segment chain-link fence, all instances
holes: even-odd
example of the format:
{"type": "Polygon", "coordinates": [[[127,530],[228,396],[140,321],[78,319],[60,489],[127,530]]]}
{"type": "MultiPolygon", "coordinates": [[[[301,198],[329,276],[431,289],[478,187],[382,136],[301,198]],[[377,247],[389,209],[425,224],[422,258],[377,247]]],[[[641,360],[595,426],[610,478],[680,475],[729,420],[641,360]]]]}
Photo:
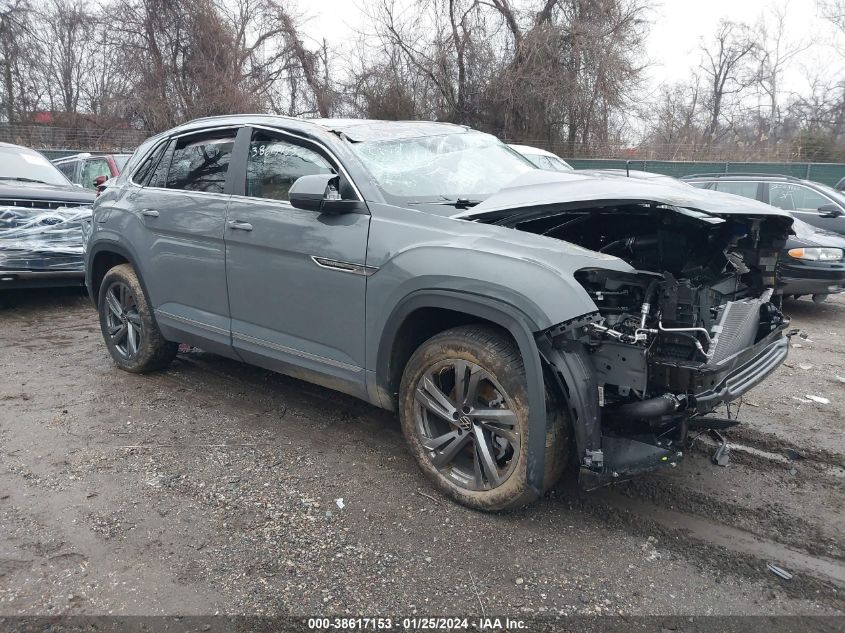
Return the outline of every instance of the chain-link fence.
{"type": "Polygon", "coordinates": [[[77,151],[122,152],[133,151],[143,140],[151,136],[150,132],[128,128],[110,128],[106,129],[86,128],[72,128],[42,125],[29,125],[0,123],[0,140],[41,150],[83,148],[77,151]]]}

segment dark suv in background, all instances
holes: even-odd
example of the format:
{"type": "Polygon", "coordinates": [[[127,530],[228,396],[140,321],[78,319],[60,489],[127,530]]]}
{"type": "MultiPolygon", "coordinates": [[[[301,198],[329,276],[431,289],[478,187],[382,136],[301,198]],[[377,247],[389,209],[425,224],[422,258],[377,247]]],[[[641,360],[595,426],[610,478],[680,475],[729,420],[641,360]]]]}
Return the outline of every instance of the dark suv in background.
{"type": "Polygon", "coordinates": [[[0,290],[11,288],[81,285],[84,279],[82,256],[82,221],[90,219],[94,194],[74,185],[46,158],[36,150],[0,142],[0,290]]]}
{"type": "Polygon", "coordinates": [[[845,194],[830,186],[820,183],[788,176],[748,173],[715,173],[686,176],[681,179],[696,187],[737,195],[757,200],[781,209],[810,224],[821,229],[845,235],[845,194]]]}

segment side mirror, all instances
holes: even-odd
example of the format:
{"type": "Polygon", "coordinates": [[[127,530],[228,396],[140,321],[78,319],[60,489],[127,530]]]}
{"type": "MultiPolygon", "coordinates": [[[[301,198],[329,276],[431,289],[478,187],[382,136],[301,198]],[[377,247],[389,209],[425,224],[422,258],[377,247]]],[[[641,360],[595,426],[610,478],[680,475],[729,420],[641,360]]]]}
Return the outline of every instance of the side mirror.
{"type": "Polygon", "coordinates": [[[300,177],[291,185],[288,196],[291,204],[294,208],[330,214],[340,214],[356,212],[362,209],[363,204],[356,200],[342,200],[339,191],[339,177],[335,174],[313,174],[300,177]]]}
{"type": "Polygon", "coordinates": [[[108,179],[109,179],[108,176],[103,175],[99,175],[101,176],[96,177],[93,182],[94,187],[97,188],[105,184],[108,179]]]}
{"type": "Polygon", "coordinates": [[[817,209],[821,218],[837,218],[843,215],[843,212],[841,208],[835,204],[831,203],[820,206],[818,209],[817,209]]]}

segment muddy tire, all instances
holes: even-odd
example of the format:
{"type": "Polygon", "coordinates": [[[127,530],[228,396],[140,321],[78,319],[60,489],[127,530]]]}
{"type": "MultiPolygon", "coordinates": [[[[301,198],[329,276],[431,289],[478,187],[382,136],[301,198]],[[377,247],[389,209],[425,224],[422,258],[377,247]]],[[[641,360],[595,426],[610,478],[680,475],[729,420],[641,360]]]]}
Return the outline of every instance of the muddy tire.
{"type": "Polygon", "coordinates": [[[172,361],[177,352],[178,344],[166,340],[160,332],[136,273],[130,264],[121,264],[109,270],[104,277],[99,291],[98,308],[101,329],[107,348],[118,367],[130,373],[143,373],[162,369],[172,361]]]}
{"type": "MultiPolygon", "coordinates": [[[[514,342],[503,330],[487,326],[461,326],[438,334],[423,343],[410,358],[404,370],[399,390],[399,411],[403,431],[412,453],[422,471],[438,489],[463,505],[485,511],[509,510],[531,503],[537,497],[527,487],[528,393],[522,358],[514,342]]],[[[544,490],[554,485],[565,468],[568,452],[570,425],[566,414],[547,390],[547,425],[544,490]]]]}

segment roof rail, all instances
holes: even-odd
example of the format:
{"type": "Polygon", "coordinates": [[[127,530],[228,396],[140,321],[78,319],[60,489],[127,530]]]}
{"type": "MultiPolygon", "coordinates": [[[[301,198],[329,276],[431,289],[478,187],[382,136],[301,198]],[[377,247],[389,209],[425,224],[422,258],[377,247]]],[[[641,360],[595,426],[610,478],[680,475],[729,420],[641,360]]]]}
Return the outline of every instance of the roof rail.
{"type": "Polygon", "coordinates": [[[689,174],[681,177],[681,179],[704,177],[714,178],[731,177],[764,177],[781,178],[796,181],[800,181],[801,179],[797,177],[789,175],[773,173],[747,172],[714,172],[712,173],[703,173],[689,174]]]}

